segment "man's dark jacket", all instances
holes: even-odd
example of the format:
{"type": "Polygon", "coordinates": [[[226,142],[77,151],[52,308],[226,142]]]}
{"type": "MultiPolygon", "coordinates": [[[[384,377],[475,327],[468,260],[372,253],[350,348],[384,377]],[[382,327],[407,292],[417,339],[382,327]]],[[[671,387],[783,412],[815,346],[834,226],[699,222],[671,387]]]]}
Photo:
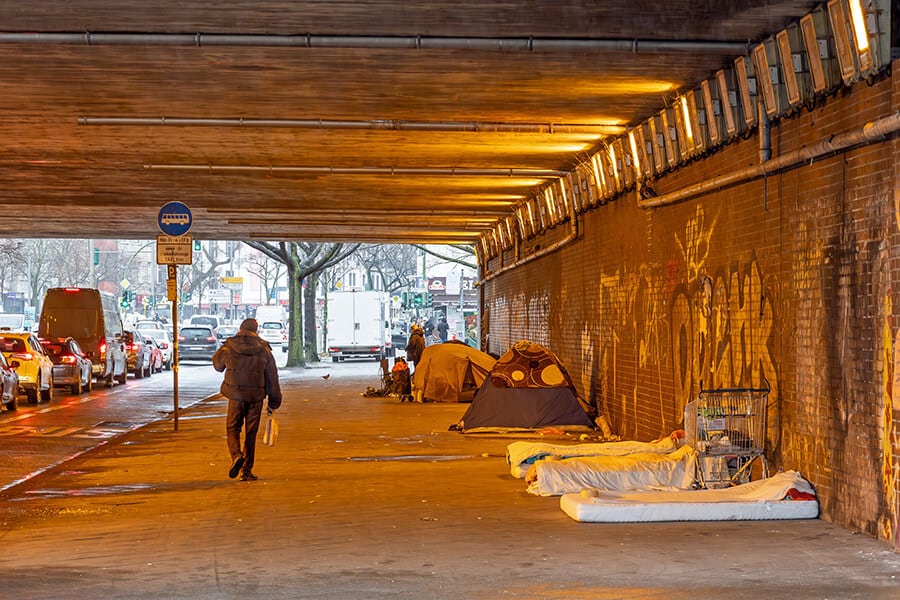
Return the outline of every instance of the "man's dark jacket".
{"type": "Polygon", "coordinates": [[[226,371],[220,390],[223,395],[232,400],[243,402],[255,402],[263,400],[268,396],[268,407],[273,410],[280,407],[282,398],[275,359],[267,342],[254,333],[241,330],[238,334],[226,340],[212,358],[214,368],[218,371],[226,371]]]}

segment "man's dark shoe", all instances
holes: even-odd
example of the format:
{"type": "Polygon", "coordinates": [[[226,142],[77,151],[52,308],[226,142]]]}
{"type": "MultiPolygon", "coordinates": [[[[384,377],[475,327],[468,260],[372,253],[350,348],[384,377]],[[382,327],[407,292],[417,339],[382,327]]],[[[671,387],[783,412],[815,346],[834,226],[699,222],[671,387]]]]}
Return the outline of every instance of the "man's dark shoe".
{"type": "Polygon", "coordinates": [[[245,460],[245,456],[240,456],[235,458],[231,467],[228,474],[229,478],[233,479],[237,477],[240,472],[245,460]]]}
{"type": "Polygon", "coordinates": [[[241,475],[241,481],[254,481],[259,480],[257,476],[251,473],[245,473],[241,475]]]}

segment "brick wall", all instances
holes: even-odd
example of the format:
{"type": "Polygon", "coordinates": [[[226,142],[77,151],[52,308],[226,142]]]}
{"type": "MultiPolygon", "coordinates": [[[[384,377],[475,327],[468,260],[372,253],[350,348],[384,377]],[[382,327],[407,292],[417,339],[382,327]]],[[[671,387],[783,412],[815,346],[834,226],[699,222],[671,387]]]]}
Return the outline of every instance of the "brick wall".
{"type": "MultiPolygon", "coordinates": [[[[894,385],[894,348],[900,325],[897,269],[900,142],[887,139],[783,172],[655,209],[639,209],[633,192],[579,217],[579,238],[561,249],[485,282],[483,329],[486,351],[502,353],[515,341],[526,338],[546,345],[560,356],[584,396],[593,400],[623,438],[649,440],[683,427],[683,408],[703,388],[768,386],[767,457],[776,468],[797,469],[818,488],[823,518],[900,545],[897,523],[900,474],[900,385],[894,385]]],[[[772,125],[773,157],[898,111],[900,87],[888,78],[868,86],[865,82],[772,125]]],[[[729,145],[650,184],[659,194],[759,163],[758,138],[754,136],[729,145]]],[[[564,226],[529,244],[547,245],[565,235],[564,226]]],[[[495,258],[488,266],[494,271],[502,264],[495,258]]]]}

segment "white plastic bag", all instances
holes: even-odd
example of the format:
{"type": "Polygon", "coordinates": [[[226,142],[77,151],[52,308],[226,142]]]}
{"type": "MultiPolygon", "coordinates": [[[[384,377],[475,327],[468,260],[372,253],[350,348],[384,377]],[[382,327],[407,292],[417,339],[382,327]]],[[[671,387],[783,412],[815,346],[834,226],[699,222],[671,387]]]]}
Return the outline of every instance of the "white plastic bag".
{"type": "Polygon", "coordinates": [[[264,430],[263,439],[263,444],[270,446],[275,446],[278,436],[278,423],[271,413],[267,417],[264,430]]]}

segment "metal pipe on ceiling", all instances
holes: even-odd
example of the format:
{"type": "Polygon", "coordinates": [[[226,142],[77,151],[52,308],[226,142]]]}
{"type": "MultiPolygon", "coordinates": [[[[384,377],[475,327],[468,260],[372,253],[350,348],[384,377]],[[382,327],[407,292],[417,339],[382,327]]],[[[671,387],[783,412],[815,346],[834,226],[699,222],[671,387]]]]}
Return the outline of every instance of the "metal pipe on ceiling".
{"type": "Polygon", "coordinates": [[[0,32],[0,43],[59,44],[96,46],[100,45],[213,46],[387,49],[435,50],[519,51],[530,52],[555,51],[596,51],[670,53],[675,52],[733,54],[744,54],[748,47],[745,41],[630,39],[614,38],[491,37],[433,36],[411,35],[385,36],[355,35],[322,35],[309,33],[298,35],[198,33],[168,34],[141,32],[130,33],[92,32],[0,32]]]}
{"type": "Polygon", "coordinates": [[[696,196],[782,172],[853,147],[880,141],[900,131],[900,110],[888,116],[866,123],[862,127],[827,137],[811,145],[787,153],[759,164],[705,180],[697,184],[685,187],[675,191],[646,199],[638,197],[637,203],[640,208],[655,208],[680,202],[696,196]]]}
{"type": "Polygon", "coordinates": [[[494,133],[575,134],[615,135],[624,131],[624,126],[619,124],[599,124],[484,122],[471,121],[449,122],[381,119],[361,120],[303,119],[200,118],[165,117],[78,117],[76,124],[86,126],[180,126],[277,128],[377,130],[494,133]]]}
{"type": "Polygon", "coordinates": [[[142,167],[148,170],[186,171],[206,171],[210,173],[299,173],[337,175],[414,175],[437,176],[549,178],[561,177],[569,172],[562,170],[515,168],[421,167],[340,167],[316,166],[226,165],[176,164],[147,164],[142,167]]]}

